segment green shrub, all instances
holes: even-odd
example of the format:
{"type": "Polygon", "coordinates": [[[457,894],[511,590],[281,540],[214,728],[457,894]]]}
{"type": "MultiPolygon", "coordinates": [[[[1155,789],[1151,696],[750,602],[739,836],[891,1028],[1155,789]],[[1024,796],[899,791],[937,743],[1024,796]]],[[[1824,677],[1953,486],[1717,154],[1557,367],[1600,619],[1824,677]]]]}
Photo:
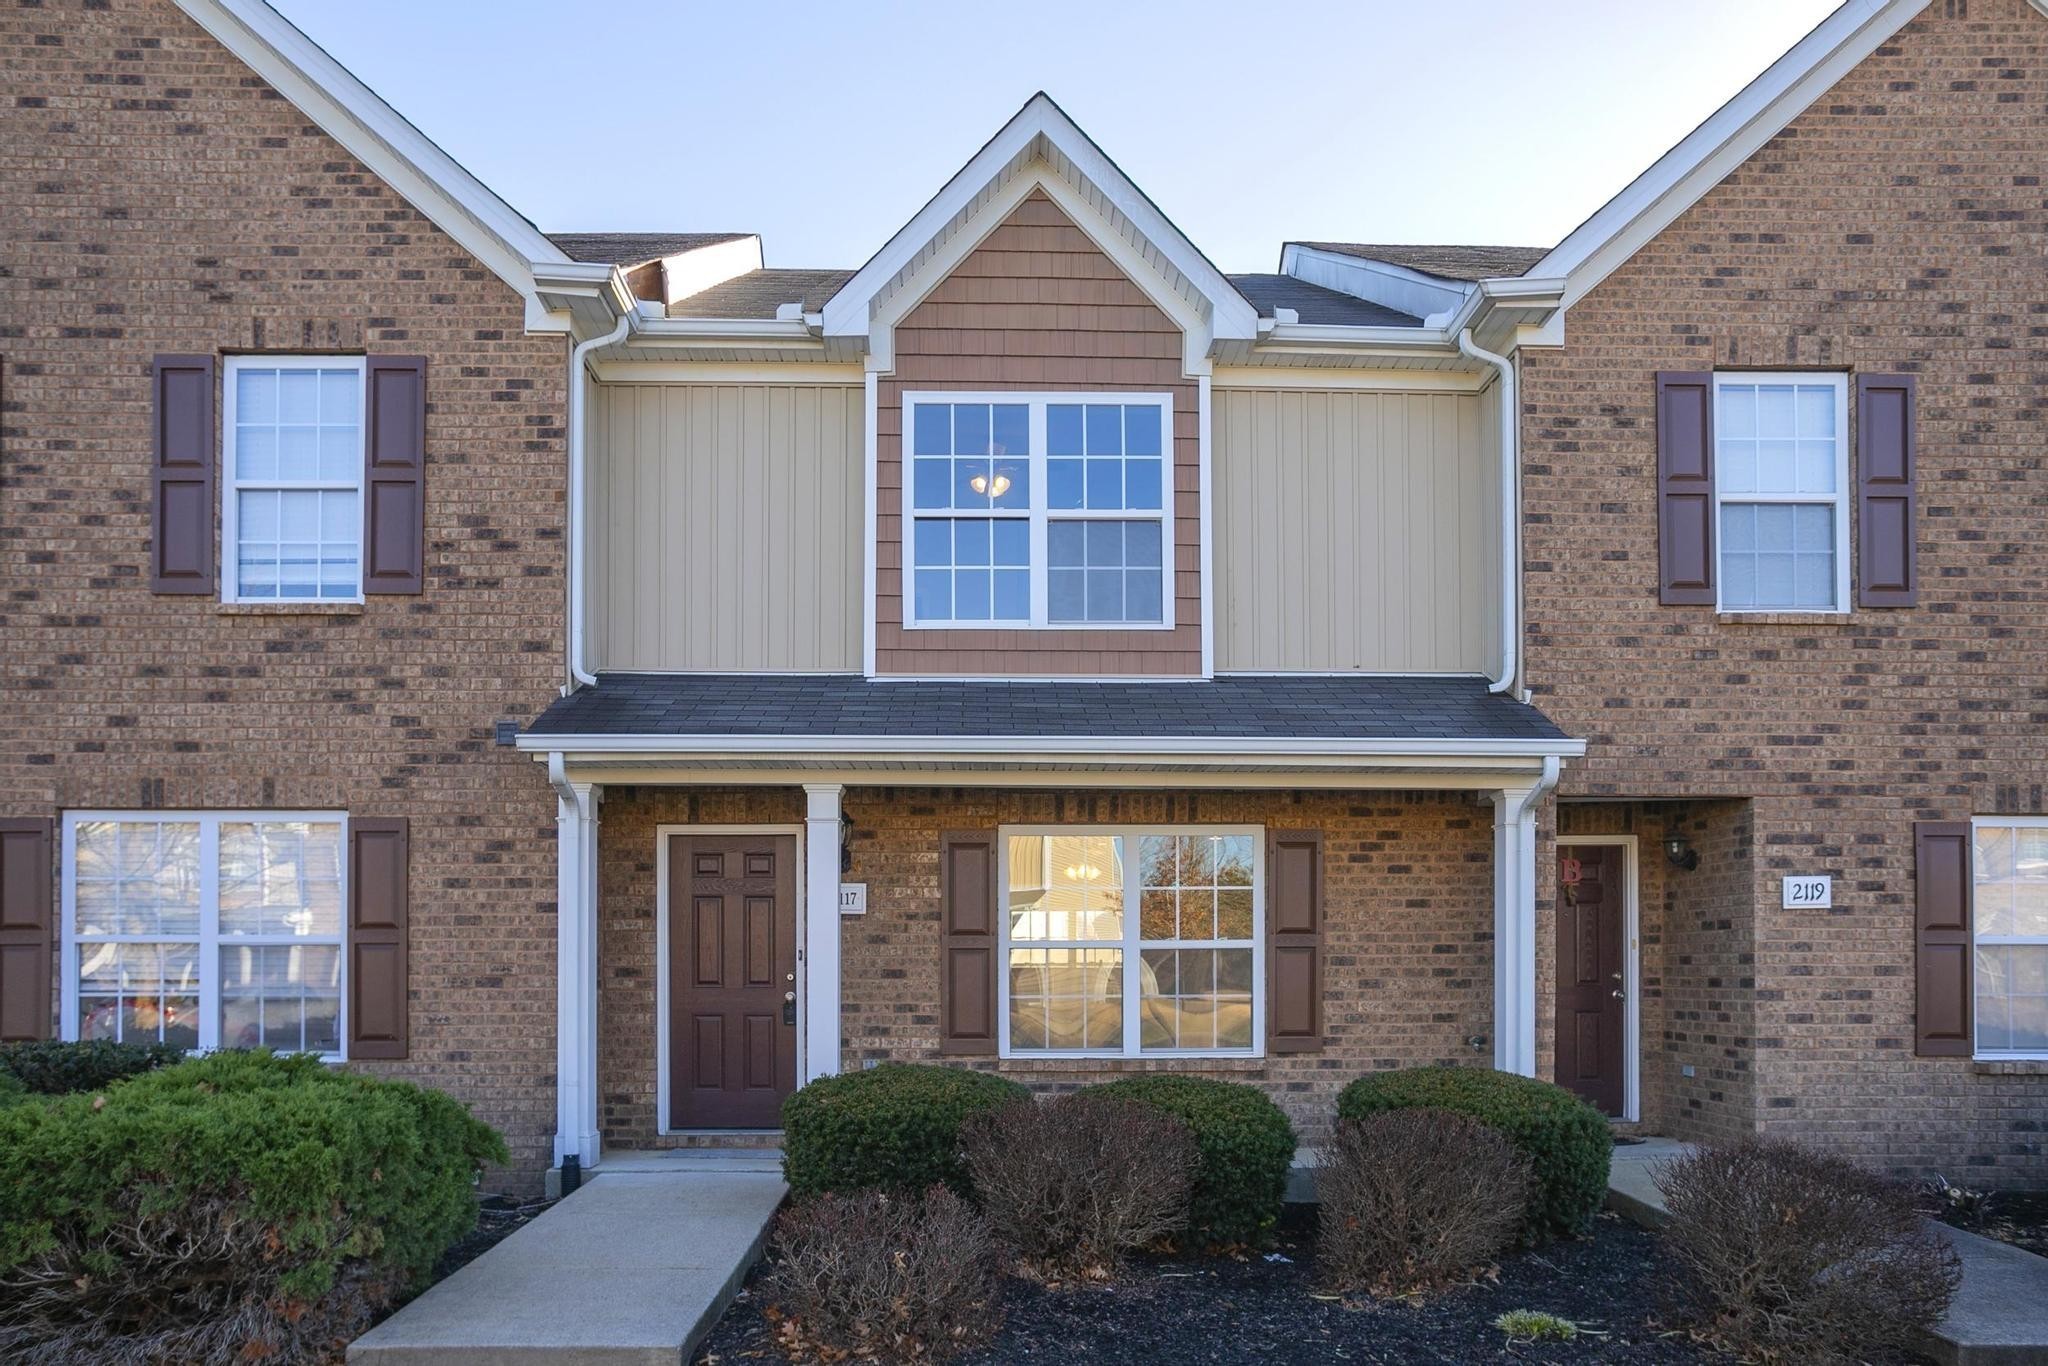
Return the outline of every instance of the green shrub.
{"type": "Polygon", "coordinates": [[[156,1043],[118,1043],[107,1039],[76,1042],[38,1041],[0,1046],[0,1072],[14,1075],[28,1092],[56,1095],[97,1090],[129,1077],[181,1062],[187,1054],[179,1046],[156,1043]]]}
{"type": "Polygon", "coordinates": [[[1393,1109],[1432,1108],[1464,1113],[1502,1132],[1531,1161],[1532,1183],[1524,1240],[1531,1243],[1583,1229],[1605,1201],[1613,1138],[1607,1118],[1568,1090],[1544,1081],[1479,1068],[1426,1067],[1370,1075],[1350,1083],[1339,1096],[1338,1118],[1352,1121],[1393,1109]]]}
{"type": "Polygon", "coordinates": [[[0,1071],[0,1109],[20,1102],[26,1097],[27,1093],[21,1082],[9,1072],[0,1071]]]}
{"type": "Polygon", "coordinates": [[[1184,1121],[1193,1133],[1200,1158],[1190,1210],[1189,1229],[1211,1245],[1249,1244],[1257,1239],[1278,1220],[1296,1147],[1296,1135],[1284,1112],[1262,1091],[1254,1086],[1192,1076],[1165,1074],[1131,1077],[1089,1088],[1089,1093],[1115,1096],[1157,1108],[1184,1121]]]}
{"type": "Polygon", "coordinates": [[[502,1140],[450,1097],[414,1086],[331,1070],[309,1055],[279,1058],[261,1051],[217,1053],[139,1076],[106,1090],[0,1109],[0,1357],[10,1361],[298,1362],[329,1359],[396,1295],[423,1282],[444,1250],[475,1223],[474,1175],[479,1164],[508,1160],[502,1140]]]}
{"type": "Polygon", "coordinates": [[[785,1177],[795,1196],[874,1189],[917,1192],[941,1182],[963,1196],[971,1191],[961,1160],[960,1128],[969,1117],[1030,1096],[1025,1087],[992,1074],[955,1067],[886,1063],[871,1069],[820,1078],[799,1089],[783,1103],[785,1177]]]}

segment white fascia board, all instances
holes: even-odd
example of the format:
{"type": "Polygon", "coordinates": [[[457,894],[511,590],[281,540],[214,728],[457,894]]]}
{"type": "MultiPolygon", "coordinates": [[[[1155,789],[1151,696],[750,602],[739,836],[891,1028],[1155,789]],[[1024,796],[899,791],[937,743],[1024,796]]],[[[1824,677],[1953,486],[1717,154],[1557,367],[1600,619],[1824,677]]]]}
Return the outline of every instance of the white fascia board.
{"type": "Polygon", "coordinates": [[[1247,340],[1256,335],[1257,312],[1223,275],[1050,98],[1041,92],[1035,96],[825,304],[823,325],[826,336],[857,336],[867,334],[872,301],[957,215],[1040,136],[1046,137],[1210,302],[1215,336],[1247,340]]]}
{"type": "Polygon", "coordinates": [[[1930,0],[1846,0],[1837,10],[1557,245],[1527,273],[1533,277],[1562,277],[1569,281],[1562,301],[1568,309],[1796,118],[1821,95],[1925,9],[1930,0]]]}
{"type": "Polygon", "coordinates": [[[520,735],[516,748],[535,753],[690,755],[746,757],[799,755],[977,762],[1054,758],[1094,764],[1155,763],[1165,759],[1206,762],[1351,765],[1370,759],[1535,759],[1582,756],[1587,744],[1577,739],[1550,740],[1369,738],[1317,739],[1041,736],[948,737],[791,735],[550,735],[520,735]]]}
{"type": "Polygon", "coordinates": [[[670,305],[738,276],[763,267],[761,239],[757,234],[714,244],[662,258],[663,304],[670,305]]]}
{"type": "Polygon", "coordinates": [[[537,229],[274,9],[258,0],[176,0],[186,14],[408,202],[524,297],[535,298],[534,266],[568,264],[569,258],[537,229]]]}
{"type": "Polygon", "coordinates": [[[1421,351],[1447,351],[1455,354],[1454,334],[1441,327],[1352,326],[1327,324],[1275,323],[1260,339],[1260,346],[1286,344],[1366,348],[1376,350],[1421,351]]]}
{"type": "Polygon", "coordinates": [[[1312,248],[1291,242],[1283,247],[1281,273],[1319,286],[1422,317],[1458,309],[1474,287],[1436,277],[1388,262],[1312,248]]]}

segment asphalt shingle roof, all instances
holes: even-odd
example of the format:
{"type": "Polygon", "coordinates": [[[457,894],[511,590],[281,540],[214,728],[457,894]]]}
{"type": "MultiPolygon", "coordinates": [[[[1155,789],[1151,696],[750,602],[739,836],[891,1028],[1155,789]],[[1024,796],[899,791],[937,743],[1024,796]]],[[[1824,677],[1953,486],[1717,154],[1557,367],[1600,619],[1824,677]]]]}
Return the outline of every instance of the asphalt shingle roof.
{"type": "Polygon", "coordinates": [[[1470,245],[1394,245],[1302,240],[1295,245],[1366,259],[1381,261],[1440,278],[1470,283],[1484,278],[1522,276],[1548,253],[1549,248],[1537,247],[1470,245]]]}
{"type": "Polygon", "coordinates": [[[1283,274],[1241,274],[1226,277],[1256,307],[1261,317],[1273,317],[1275,307],[1295,309],[1302,324],[1420,327],[1421,318],[1283,274]]]}
{"type": "Polygon", "coordinates": [[[1078,680],[1053,682],[873,681],[846,675],[718,675],[605,673],[598,682],[553,703],[526,731],[532,735],[937,737],[963,739],[1028,736],[1307,739],[1415,739],[1562,740],[1564,733],[1533,707],[1489,691],[1484,680],[1446,677],[1235,676],[1181,683],[1078,680]]]}
{"type": "Polygon", "coordinates": [[[700,233],[606,232],[585,233],[548,233],[547,238],[574,261],[630,266],[720,243],[744,238],[752,234],[723,232],[700,233]]]}
{"type": "Polygon", "coordinates": [[[805,312],[817,312],[856,272],[852,270],[787,268],[763,268],[744,273],[672,303],[667,311],[671,317],[698,318],[773,319],[780,305],[800,301],[805,312]]]}

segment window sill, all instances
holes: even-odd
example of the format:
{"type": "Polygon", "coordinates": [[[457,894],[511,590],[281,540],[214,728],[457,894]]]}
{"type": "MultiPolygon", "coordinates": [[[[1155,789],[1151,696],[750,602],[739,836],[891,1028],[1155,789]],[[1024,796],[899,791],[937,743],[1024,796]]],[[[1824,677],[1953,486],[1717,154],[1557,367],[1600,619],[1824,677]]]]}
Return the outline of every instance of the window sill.
{"type": "Polygon", "coordinates": [[[216,604],[217,614],[236,616],[359,616],[364,613],[365,604],[361,602],[296,602],[290,603],[236,602],[216,604]]]}
{"type": "Polygon", "coordinates": [[[1089,1073],[1112,1072],[1141,1073],[1181,1072],[1260,1072],[1269,1065],[1268,1058],[1237,1055],[1204,1057],[1048,1057],[1042,1058],[1014,1057],[999,1059],[997,1066],[998,1073],[1089,1073]]]}
{"type": "Polygon", "coordinates": [[[1972,1062],[1972,1072],[1978,1075],[1997,1076],[2048,1076],[2048,1059],[1979,1059],[1972,1062]]]}
{"type": "Polygon", "coordinates": [[[1801,625],[1806,626],[1847,622],[1852,614],[1839,611],[1812,610],[1814,611],[1716,611],[1716,621],[1724,625],[1801,625]]]}

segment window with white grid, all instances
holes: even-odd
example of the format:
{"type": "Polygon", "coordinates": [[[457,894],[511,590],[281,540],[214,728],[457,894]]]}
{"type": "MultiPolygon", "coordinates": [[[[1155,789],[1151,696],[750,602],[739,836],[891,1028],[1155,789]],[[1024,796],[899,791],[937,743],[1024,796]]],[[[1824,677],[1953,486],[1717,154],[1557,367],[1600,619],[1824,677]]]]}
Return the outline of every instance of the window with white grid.
{"type": "Polygon", "coordinates": [[[361,564],[365,391],[362,357],[229,357],[226,365],[223,542],[230,562],[224,580],[227,600],[255,602],[354,601],[362,597],[361,564]]]}

